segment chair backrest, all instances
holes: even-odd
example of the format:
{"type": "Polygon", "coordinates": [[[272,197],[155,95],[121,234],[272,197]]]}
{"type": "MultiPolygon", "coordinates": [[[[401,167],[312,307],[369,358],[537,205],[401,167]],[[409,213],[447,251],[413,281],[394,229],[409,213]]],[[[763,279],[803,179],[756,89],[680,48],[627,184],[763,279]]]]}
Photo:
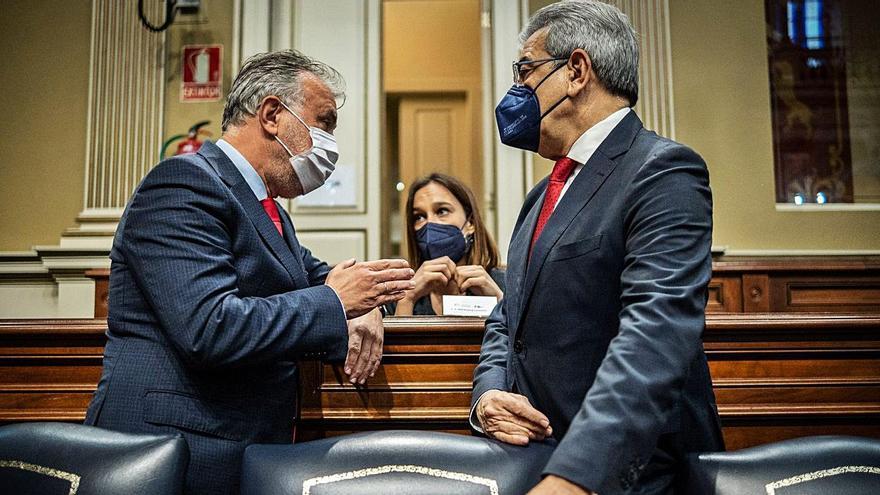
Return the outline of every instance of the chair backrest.
{"type": "Polygon", "coordinates": [[[259,495],[400,494],[410,493],[456,495],[514,493],[524,493],[540,481],[542,471],[554,447],[551,443],[533,443],[526,447],[516,447],[482,438],[434,432],[399,430],[361,433],[292,445],[251,445],[246,449],[243,462],[242,495],[259,495]]]}
{"type": "Polygon", "coordinates": [[[23,423],[0,427],[0,485],[2,493],[52,495],[125,494],[129,493],[148,494],[178,494],[182,492],[189,456],[188,446],[181,435],[138,435],[121,433],[84,425],[61,423],[23,423]]]}
{"type": "Polygon", "coordinates": [[[728,495],[749,494],[772,495],[815,495],[824,494],[847,495],[880,494],[880,440],[845,436],[815,436],[782,441],[736,451],[692,455],[689,459],[688,493],[704,495],[728,495]]]}

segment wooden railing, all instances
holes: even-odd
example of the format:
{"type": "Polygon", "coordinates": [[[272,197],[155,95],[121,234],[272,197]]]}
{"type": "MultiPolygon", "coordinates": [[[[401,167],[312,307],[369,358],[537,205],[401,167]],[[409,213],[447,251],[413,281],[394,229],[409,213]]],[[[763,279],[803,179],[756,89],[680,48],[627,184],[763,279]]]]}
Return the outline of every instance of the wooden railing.
{"type": "Polygon", "coordinates": [[[82,421],[89,402],[101,375],[103,350],[107,325],[105,320],[0,320],[0,422],[35,421],[82,421]]]}
{"type": "MultiPolygon", "coordinates": [[[[880,256],[738,257],[721,257],[713,259],[713,276],[709,286],[708,313],[731,312],[797,312],[880,313],[880,256]]],[[[107,301],[109,281],[109,269],[89,270],[86,275],[94,279],[96,284],[95,303],[95,317],[107,317],[107,301]]]]}
{"type": "MultiPolygon", "coordinates": [[[[802,314],[724,313],[708,315],[704,340],[728,448],[740,448],[786,438],[816,434],[853,434],[880,438],[880,314],[802,314]]],[[[386,319],[385,357],[377,376],[362,388],[346,382],[338,366],[314,362],[301,363],[301,419],[297,429],[299,440],[373,429],[394,428],[430,429],[466,433],[473,369],[477,361],[483,330],[483,320],[471,318],[398,317],[386,319]]],[[[105,320],[0,320],[0,422],[44,420],[81,421],[101,372],[101,358],[106,326],[105,320]]]]}

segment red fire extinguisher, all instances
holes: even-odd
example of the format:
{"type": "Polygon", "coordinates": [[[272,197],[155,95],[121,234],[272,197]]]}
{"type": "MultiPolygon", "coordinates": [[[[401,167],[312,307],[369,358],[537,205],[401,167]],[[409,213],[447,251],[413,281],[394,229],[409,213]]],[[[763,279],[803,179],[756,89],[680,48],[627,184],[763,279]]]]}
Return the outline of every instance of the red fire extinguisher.
{"type": "Polygon", "coordinates": [[[210,124],[210,121],[202,121],[195,124],[188,130],[187,134],[179,134],[171,137],[164,142],[161,152],[161,158],[165,159],[165,154],[169,145],[176,140],[183,138],[181,142],[177,145],[176,155],[188,153],[194,153],[199,150],[203,142],[198,136],[211,136],[210,132],[201,128],[206,125],[210,124]]]}

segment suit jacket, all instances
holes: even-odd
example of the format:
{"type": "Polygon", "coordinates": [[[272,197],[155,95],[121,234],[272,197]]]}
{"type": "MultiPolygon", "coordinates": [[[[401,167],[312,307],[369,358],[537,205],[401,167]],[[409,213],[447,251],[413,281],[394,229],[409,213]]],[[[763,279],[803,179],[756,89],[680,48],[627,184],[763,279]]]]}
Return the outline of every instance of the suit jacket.
{"type": "Polygon", "coordinates": [[[298,243],[291,220],[280,207],[284,232],[282,237],[235,166],[217,146],[207,141],[197,154],[169,158],[150,171],[134,193],[118,225],[111,252],[108,328],[103,374],[87,414],[86,423],[125,432],[181,432],[187,440],[191,454],[187,479],[187,493],[237,493],[241,456],[248,443],[289,443],[296,409],[296,359],[302,357],[344,358],[347,345],[347,329],[344,311],[335,291],[323,283],[330,268],[298,243]]]}
{"type": "Polygon", "coordinates": [[[490,389],[517,391],[548,416],[559,445],[545,469],[603,495],[622,493],[675,478],[675,471],[686,452],[723,449],[716,408],[701,339],[711,262],[712,211],[708,172],[702,158],[686,147],[645,130],[634,112],[630,112],[603,142],[571,184],[535,244],[529,261],[529,246],[546,190],[546,178],[527,195],[509,246],[506,296],[488,319],[479,364],[475,371],[473,401],[490,389]]]}

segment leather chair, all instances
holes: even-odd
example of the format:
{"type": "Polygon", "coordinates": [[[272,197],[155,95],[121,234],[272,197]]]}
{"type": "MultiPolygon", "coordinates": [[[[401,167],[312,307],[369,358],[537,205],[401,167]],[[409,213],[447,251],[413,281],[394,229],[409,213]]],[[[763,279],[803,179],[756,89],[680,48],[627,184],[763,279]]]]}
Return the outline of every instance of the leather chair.
{"type": "Polygon", "coordinates": [[[62,423],[26,423],[0,426],[0,493],[53,495],[128,494],[166,495],[182,493],[189,456],[188,446],[181,435],[133,435],[82,425],[62,423]]]}
{"type": "Polygon", "coordinates": [[[275,495],[295,493],[305,495],[421,494],[474,495],[523,494],[540,481],[542,471],[554,447],[551,443],[533,443],[526,447],[517,447],[482,438],[427,431],[396,431],[390,430],[335,437],[292,445],[250,445],[245,451],[241,486],[243,495],[275,495]]]}
{"type": "Polygon", "coordinates": [[[815,436],[782,441],[731,452],[705,453],[689,457],[688,493],[704,495],[737,495],[741,494],[780,495],[796,494],[801,495],[849,495],[880,494],[880,440],[846,436],[815,436]]]}

